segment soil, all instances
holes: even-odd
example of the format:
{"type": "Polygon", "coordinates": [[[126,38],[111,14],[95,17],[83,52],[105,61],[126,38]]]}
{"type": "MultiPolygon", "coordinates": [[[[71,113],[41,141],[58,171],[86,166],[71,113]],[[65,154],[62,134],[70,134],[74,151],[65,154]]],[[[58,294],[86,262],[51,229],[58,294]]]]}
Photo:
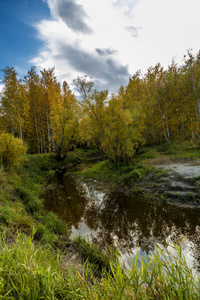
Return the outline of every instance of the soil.
{"type": "Polygon", "coordinates": [[[65,272],[71,270],[76,273],[78,273],[79,276],[83,276],[84,274],[84,262],[76,245],[68,238],[65,237],[67,236],[60,236],[60,239],[62,243],[62,245],[59,249],[63,252],[62,253],[60,261],[60,265],[63,272],[65,272]]]}
{"type": "Polygon", "coordinates": [[[164,199],[172,203],[176,203],[183,204],[189,206],[200,206],[200,159],[180,158],[161,157],[163,156],[157,158],[149,160],[147,163],[159,169],[165,170],[167,171],[165,175],[161,176],[158,181],[154,183],[159,193],[160,194],[164,195],[164,199]]]}

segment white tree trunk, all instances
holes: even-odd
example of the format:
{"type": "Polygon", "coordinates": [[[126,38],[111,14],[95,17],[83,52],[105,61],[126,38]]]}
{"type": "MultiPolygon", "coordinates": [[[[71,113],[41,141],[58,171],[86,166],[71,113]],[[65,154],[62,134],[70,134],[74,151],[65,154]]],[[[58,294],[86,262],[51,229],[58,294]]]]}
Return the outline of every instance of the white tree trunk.
{"type": "Polygon", "coordinates": [[[46,109],[47,123],[47,128],[48,138],[49,150],[49,154],[51,151],[51,139],[50,135],[49,122],[48,109],[46,109]]]}

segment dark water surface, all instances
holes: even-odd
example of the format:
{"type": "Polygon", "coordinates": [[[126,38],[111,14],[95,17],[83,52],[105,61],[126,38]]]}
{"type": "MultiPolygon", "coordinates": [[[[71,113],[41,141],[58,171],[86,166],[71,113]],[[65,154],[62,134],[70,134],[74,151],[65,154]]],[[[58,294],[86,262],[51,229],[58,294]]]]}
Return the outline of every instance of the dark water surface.
{"type": "MultiPolygon", "coordinates": [[[[156,244],[165,246],[174,241],[180,241],[182,237],[185,237],[182,246],[183,251],[190,266],[196,264],[200,267],[200,209],[195,209],[179,207],[167,204],[145,201],[144,197],[132,196],[128,196],[121,192],[109,192],[105,185],[91,180],[85,183],[75,180],[70,174],[57,173],[52,183],[54,187],[45,194],[45,209],[53,211],[67,224],[72,237],[79,235],[86,236],[91,240],[103,247],[104,245],[117,246],[122,257],[122,261],[128,267],[130,263],[130,257],[134,256],[138,245],[141,256],[154,250],[156,244]]],[[[78,170],[84,170],[87,166],[82,164],[68,170],[71,172],[78,170]]]]}

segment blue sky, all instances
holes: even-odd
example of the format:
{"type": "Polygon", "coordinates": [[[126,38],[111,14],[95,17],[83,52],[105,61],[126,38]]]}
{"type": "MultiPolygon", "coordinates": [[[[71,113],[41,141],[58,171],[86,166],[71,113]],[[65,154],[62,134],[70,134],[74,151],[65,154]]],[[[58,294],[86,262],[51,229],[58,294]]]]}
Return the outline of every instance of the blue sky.
{"type": "MultiPolygon", "coordinates": [[[[200,0],[76,0],[0,0],[0,70],[7,65],[15,68],[21,79],[32,65],[36,66],[38,71],[44,68],[55,67],[57,78],[61,83],[64,79],[70,84],[75,77],[87,74],[94,79],[96,89],[107,89],[115,93],[121,85],[126,85],[130,77],[140,68],[144,74],[149,66],[153,66],[159,62],[167,69],[173,57],[180,64],[188,49],[193,49],[193,53],[197,53],[200,49],[199,33],[200,29],[200,20],[199,16],[200,0]]],[[[4,76],[0,72],[0,79],[4,76]]]]}
{"type": "Polygon", "coordinates": [[[0,69],[4,68],[6,65],[13,66],[19,71],[19,76],[27,72],[31,65],[30,60],[35,56],[36,56],[39,50],[42,45],[42,41],[39,40],[37,36],[38,35],[37,31],[34,27],[34,24],[44,18],[50,18],[50,12],[49,8],[46,3],[40,0],[0,0],[0,26],[1,30],[0,37],[0,69]]]}

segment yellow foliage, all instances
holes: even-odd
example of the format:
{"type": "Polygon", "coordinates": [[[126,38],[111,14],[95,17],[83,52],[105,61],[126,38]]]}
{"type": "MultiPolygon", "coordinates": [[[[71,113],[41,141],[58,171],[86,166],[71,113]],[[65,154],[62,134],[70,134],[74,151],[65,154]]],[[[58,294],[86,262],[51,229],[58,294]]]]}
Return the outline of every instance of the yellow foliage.
{"type": "Polygon", "coordinates": [[[22,140],[18,138],[14,138],[14,136],[10,134],[6,133],[2,133],[0,136],[0,162],[3,166],[5,169],[9,169],[14,166],[19,164],[22,163],[27,160],[25,156],[27,149],[27,148],[24,144],[23,146],[22,140]]]}

